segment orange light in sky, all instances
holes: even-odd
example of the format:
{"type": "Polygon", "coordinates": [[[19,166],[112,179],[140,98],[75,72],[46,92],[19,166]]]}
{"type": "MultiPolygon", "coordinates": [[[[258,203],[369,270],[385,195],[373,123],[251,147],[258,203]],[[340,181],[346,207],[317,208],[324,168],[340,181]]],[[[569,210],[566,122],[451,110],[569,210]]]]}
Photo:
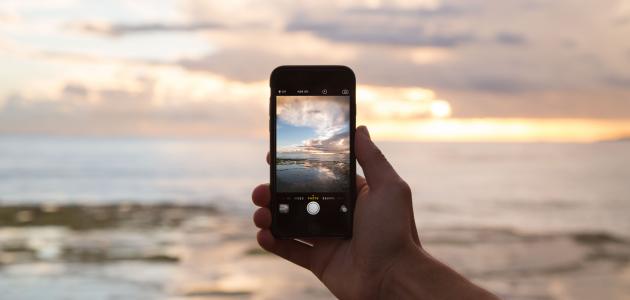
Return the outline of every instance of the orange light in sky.
{"type": "MultiPolygon", "coordinates": [[[[567,119],[523,119],[505,118],[461,119],[452,119],[393,120],[384,121],[370,120],[365,120],[376,139],[391,140],[422,141],[455,141],[468,142],[473,141],[496,142],[591,142],[617,139],[630,136],[630,120],[567,119]]],[[[361,125],[363,120],[359,120],[361,125]]]]}
{"type": "Polygon", "coordinates": [[[430,111],[432,116],[438,118],[442,118],[449,117],[451,114],[451,108],[450,104],[446,101],[440,100],[434,100],[430,105],[430,111]]]}

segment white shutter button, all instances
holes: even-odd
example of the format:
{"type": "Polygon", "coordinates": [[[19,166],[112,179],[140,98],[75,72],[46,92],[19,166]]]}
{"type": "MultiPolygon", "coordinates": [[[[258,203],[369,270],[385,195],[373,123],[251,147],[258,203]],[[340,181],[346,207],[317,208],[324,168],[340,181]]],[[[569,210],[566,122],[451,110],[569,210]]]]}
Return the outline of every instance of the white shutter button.
{"type": "Polygon", "coordinates": [[[320,205],[316,202],[314,201],[312,201],[308,203],[306,207],[307,212],[311,215],[315,215],[319,213],[320,209],[320,205]]]}

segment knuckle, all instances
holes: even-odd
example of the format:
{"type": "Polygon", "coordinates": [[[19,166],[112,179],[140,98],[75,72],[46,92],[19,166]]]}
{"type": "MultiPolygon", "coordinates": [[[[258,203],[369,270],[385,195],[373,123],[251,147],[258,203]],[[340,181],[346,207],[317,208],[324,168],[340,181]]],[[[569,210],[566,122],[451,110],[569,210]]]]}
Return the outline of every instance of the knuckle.
{"type": "Polygon", "coordinates": [[[375,148],[371,153],[370,158],[371,160],[376,161],[387,161],[386,157],[385,156],[381,150],[377,148],[375,148]]]}
{"type": "Polygon", "coordinates": [[[402,196],[405,197],[411,197],[412,192],[410,187],[408,183],[401,179],[398,179],[398,181],[396,185],[397,192],[402,196]]]}

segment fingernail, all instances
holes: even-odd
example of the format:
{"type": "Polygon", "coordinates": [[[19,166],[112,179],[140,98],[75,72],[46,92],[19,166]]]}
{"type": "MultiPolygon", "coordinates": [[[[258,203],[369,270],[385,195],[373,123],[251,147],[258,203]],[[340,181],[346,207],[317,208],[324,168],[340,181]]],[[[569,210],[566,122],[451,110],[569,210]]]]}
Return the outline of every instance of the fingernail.
{"type": "Polygon", "coordinates": [[[362,126],[364,125],[360,126],[359,125],[358,130],[359,130],[369,138],[367,139],[371,139],[369,131],[366,126],[362,126]]]}

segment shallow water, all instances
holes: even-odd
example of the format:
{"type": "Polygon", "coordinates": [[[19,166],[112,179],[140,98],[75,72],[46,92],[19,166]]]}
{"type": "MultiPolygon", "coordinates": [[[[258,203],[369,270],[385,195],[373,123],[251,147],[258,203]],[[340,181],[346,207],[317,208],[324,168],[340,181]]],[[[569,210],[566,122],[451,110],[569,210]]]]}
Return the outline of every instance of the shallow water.
{"type": "MultiPolygon", "coordinates": [[[[379,143],[384,153],[413,189],[416,220],[423,227],[488,227],[511,228],[526,232],[579,231],[605,231],[620,235],[630,235],[630,184],[630,142],[571,144],[379,143]]],[[[211,204],[217,206],[225,212],[248,216],[254,209],[250,203],[250,193],[253,186],[268,181],[269,171],[264,159],[268,146],[267,141],[168,139],[13,137],[0,137],[0,202],[54,202],[87,203],[135,202],[152,203],[163,202],[211,204]]]]}
{"type": "Polygon", "coordinates": [[[424,227],[448,227],[459,226],[506,227],[528,232],[546,233],[560,231],[603,231],[625,236],[630,236],[630,183],[630,142],[611,143],[567,144],[384,144],[383,149],[399,172],[412,186],[414,193],[414,204],[417,218],[424,227]]]}
{"type": "MultiPolygon", "coordinates": [[[[274,299],[331,299],[331,295],[310,273],[259,249],[255,241],[255,230],[249,218],[219,215],[197,215],[174,227],[164,226],[148,228],[124,227],[82,231],[73,231],[61,226],[45,227],[4,228],[0,230],[0,295],[7,299],[274,299]]],[[[625,300],[630,292],[630,241],[602,234],[524,234],[509,230],[474,228],[444,229],[421,230],[423,245],[429,252],[475,281],[497,293],[503,299],[572,299],[581,300],[600,299],[625,300]]]]}
{"type": "Polygon", "coordinates": [[[278,192],[344,192],[349,185],[349,168],[346,163],[335,161],[321,161],[299,160],[292,160],[289,159],[280,161],[276,166],[278,192]]]}
{"type": "MultiPolygon", "coordinates": [[[[251,223],[250,191],[256,184],[267,181],[269,173],[265,160],[267,141],[78,138],[0,137],[0,200],[7,213],[9,204],[45,203],[40,213],[57,212],[61,216],[40,222],[57,226],[29,227],[40,214],[29,213],[19,208],[9,214],[0,229],[0,296],[9,299],[330,299],[331,295],[311,274],[260,250],[255,241],[255,229],[251,223]],[[53,203],[89,204],[122,203],[99,212],[99,208],[66,212],[53,203]],[[217,207],[220,211],[160,206],[153,205],[161,202],[205,204],[217,207]],[[129,202],[145,203],[149,206],[130,210],[129,202]],[[84,222],[93,218],[100,222],[88,227],[84,222]]],[[[415,214],[423,244],[429,252],[505,299],[601,299],[626,300],[630,289],[630,142],[571,144],[379,143],[384,153],[413,190],[415,214]]],[[[291,166],[289,172],[304,170],[303,166],[291,166]]]]}

